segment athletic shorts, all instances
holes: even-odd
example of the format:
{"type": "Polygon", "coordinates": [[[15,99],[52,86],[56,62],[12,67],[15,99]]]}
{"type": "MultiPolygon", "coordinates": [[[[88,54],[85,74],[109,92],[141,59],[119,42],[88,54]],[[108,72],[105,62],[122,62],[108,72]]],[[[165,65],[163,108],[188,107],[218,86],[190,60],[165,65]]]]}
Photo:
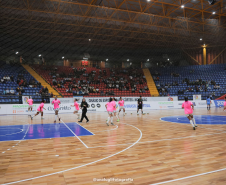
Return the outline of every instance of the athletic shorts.
{"type": "Polygon", "coordinates": [[[108,114],[113,114],[113,112],[112,111],[108,111],[108,114]]]}
{"type": "Polygon", "coordinates": [[[43,112],[43,108],[40,109],[39,107],[37,110],[39,112],[43,112]]]}
{"type": "Polygon", "coordinates": [[[193,114],[186,114],[186,117],[193,116],[193,114]]]}
{"type": "Polygon", "coordinates": [[[138,109],[142,109],[144,107],[142,105],[138,105],[138,109]]]}
{"type": "Polygon", "coordinates": [[[54,109],[54,111],[59,111],[59,108],[55,108],[57,109],[54,109]]]}
{"type": "Polygon", "coordinates": [[[33,105],[29,105],[28,108],[33,108],[33,105]]]}
{"type": "Polygon", "coordinates": [[[113,110],[113,113],[116,113],[116,110],[113,110]]]}
{"type": "Polygon", "coordinates": [[[206,104],[209,105],[211,104],[206,104]]]}
{"type": "Polygon", "coordinates": [[[119,110],[124,109],[126,108],[124,106],[120,106],[119,109],[119,110]]]}

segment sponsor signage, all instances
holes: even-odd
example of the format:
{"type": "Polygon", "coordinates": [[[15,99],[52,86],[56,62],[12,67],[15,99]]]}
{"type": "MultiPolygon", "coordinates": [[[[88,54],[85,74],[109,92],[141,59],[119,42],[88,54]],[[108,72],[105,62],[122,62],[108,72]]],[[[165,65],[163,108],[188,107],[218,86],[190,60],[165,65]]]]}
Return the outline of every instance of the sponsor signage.
{"type": "Polygon", "coordinates": [[[216,107],[223,107],[224,106],[224,102],[226,101],[222,100],[214,100],[214,103],[216,107]]]}

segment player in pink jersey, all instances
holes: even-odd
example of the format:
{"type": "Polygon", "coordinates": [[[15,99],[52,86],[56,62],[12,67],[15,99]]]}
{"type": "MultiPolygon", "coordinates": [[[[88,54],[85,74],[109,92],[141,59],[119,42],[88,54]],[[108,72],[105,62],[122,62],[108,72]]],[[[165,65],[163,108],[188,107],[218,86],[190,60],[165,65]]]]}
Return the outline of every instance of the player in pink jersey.
{"type": "Polygon", "coordinates": [[[223,112],[224,111],[226,110],[226,98],[225,96],[224,108],[223,112]]]}
{"type": "Polygon", "coordinates": [[[55,98],[52,102],[53,106],[54,104],[55,117],[55,121],[53,122],[56,122],[57,116],[60,122],[60,118],[58,114],[60,106],[59,108],[60,103],[61,104],[60,100],[57,99],[57,96],[55,96],[55,98]]]}
{"type": "Polygon", "coordinates": [[[118,116],[116,112],[116,103],[117,99],[115,98],[113,98],[111,103],[112,103],[114,108],[113,109],[114,116],[117,118],[117,122],[119,122],[120,121],[118,116]]]}
{"type": "Polygon", "coordinates": [[[108,117],[107,122],[106,123],[108,127],[110,125],[108,124],[111,119],[111,124],[114,125],[113,122],[113,114],[114,108],[112,102],[112,98],[110,98],[109,101],[105,106],[107,110],[109,116],[108,117]]]}
{"type": "Polygon", "coordinates": [[[33,101],[31,95],[27,101],[28,105],[29,105],[28,108],[28,116],[29,116],[31,116],[33,107],[33,101]],[[30,111],[30,115],[29,115],[29,111],[30,111]]]}
{"type": "Polygon", "coordinates": [[[118,102],[119,106],[119,111],[118,116],[121,111],[122,108],[123,110],[123,116],[125,116],[125,112],[124,101],[122,98],[123,97],[120,97],[120,101],[118,102]]]}
{"type": "Polygon", "coordinates": [[[193,126],[193,130],[195,130],[195,127],[197,127],[195,120],[193,117],[193,114],[194,106],[192,102],[188,101],[188,97],[183,98],[185,99],[185,101],[182,105],[182,109],[184,109],[185,114],[190,121],[191,125],[193,126]]]}
{"type": "MultiPolygon", "coordinates": [[[[47,110],[44,108],[44,106],[45,100],[42,100],[42,102],[39,106],[37,110],[37,112],[34,116],[34,117],[38,115],[40,112],[41,114],[41,119],[45,119],[43,117],[43,109],[47,110]]],[[[33,116],[31,116],[31,119],[33,119],[33,116]]]]}
{"type": "Polygon", "coordinates": [[[78,99],[74,99],[74,105],[71,105],[71,107],[75,107],[75,111],[72,113],[75,114],[77,113],[78,118],[76,119],[80,119],[80,114],[78,114],[79,108],[79,104],[77,103],[78,99]]]}

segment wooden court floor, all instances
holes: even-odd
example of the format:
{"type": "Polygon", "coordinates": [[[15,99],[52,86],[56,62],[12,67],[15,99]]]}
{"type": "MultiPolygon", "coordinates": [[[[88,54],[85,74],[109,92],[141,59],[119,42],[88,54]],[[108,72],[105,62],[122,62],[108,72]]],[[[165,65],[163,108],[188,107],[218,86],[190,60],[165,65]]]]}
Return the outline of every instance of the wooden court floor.
{"type": "MultiPolygon", "coordinates": [[[[119,184],[129,184],[142,185],[153,184],[182,185],[226,185],[226,125],[213,125],[199,124],[197,130],[193,130],[190,124],[183,124],[161,121],[160,117],[184,115],[183,110],[175,109],[169,110],[153,110],[148,112],[151,114],[141,115],[131,114],[128,111],[126,117],[120,116],[121,119],[119,123],[114,122],[115,126],[106,126],[106,113],[87,113],[90,119],[90,123],[79,124],[96,135],[90,136],[70,137],[9,141],[4,141],[0,142],[0,184],[37,185],[48,185],[119,184]],[[119,180],[113,182],[101,181],[105,178],[107,180],[119,180]],[[124,179],[129,180],[130,177],[131,181],[121,182],[124,179]]],[[[35,117],[31,122],[27,115],[9,115],[7,116],[0,116],[0,126],[28,124],[30,125],[39,124],[53,123],[54,115],[44,115],[45,119],[41,120],[39,116],[35,117]]],[[[219,108],[214,108],[209,111],[203,108],[194,110],[194,115],[217,115],[226,116],[226,112],[219,108]]],[[[76,116],[72,114],[61,114],[62,121],[60,124],[77,121],[76,116]]]]}

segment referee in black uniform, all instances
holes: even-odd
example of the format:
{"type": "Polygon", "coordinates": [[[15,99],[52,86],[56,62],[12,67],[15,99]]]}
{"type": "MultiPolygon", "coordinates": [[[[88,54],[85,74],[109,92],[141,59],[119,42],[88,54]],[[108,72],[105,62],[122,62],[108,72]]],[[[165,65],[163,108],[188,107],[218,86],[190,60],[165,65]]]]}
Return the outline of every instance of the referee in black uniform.
{"type": "Polygon", "coordinates": [[[80,121],[79,122],[81,123],[85,117],[86,120],[86,123],[90,122],[89,121],[88,117],[86,116],[88,105],[85,99],[84,97],[80,106],[82,109],[82,116],[80,121]]]}
{"type": "Polygon", "coordinates": [[[141,109],[143,115],[143,103],[142,96],[140,96],[139,100],[138,98],[138,103],[137,114],[139,114],[138,111],[139,113],[139,109],[141,109]]]}

